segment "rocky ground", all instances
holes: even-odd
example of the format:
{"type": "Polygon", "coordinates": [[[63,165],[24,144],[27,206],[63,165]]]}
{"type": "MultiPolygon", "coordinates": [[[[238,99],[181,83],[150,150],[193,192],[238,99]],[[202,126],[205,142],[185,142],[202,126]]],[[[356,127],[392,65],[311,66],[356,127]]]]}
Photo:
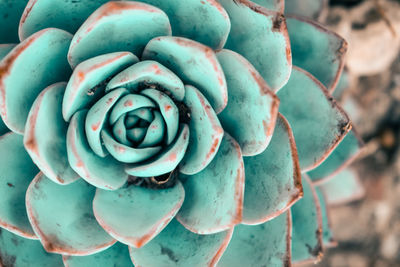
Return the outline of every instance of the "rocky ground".
{"type": "Polygon", "coordinates": [[[331,0],[329,11],[325,23],[346,38],[349,43],[349,50],[347,60],[347,68],[350,74],[351,85],[341,99],[342,104],[348,112],[366,143],[365,150],[361,156],[352,166],[360,176],[366,191],[365,197],[346,206],[336,207],[331,207],[331,214],[333,230],[339,245],[326,251],[323,260],[316,266],[333,267],[385,267],[400,266],[400,52],[400,0],[367,0],[363,1],[355,0],[331,0]]]}

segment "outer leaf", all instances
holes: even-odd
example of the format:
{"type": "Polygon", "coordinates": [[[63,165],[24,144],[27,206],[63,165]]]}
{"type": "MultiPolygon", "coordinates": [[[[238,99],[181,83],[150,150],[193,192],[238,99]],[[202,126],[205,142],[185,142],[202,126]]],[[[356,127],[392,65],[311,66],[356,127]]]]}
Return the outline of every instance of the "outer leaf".
{"type": "Polygon", "coordinates": [[[220,267],[264,266],[286,266],[290,266],[291,262],[291,237],[292,225],[290,211],[289,211],[265,223],[253,226],[243,225],[239,225],[235,227],[232,239],[229,244],[218,265],[220,267]]]}
{"type": "Polygon", "coordinates": [[[291,208],[293,221],[292,246],[292,255],[294,263],[301,263],[312,262],[318,260],[322,257],[322,218],[320,206],[317,194],[310,180],[307,176],[303,176],[303,182],[304,196],[291,208]]]}
{"type": "Polygon", "coordinates": [[[108,191],[97,189],[93,204],[93,208],[95,216],[100,225],[112,236],[121,242],[134,247],[139,248],[145,245],[160,233],[169,223],[175,216],[182,205],[185,196],[185,192],[182,184],[178,181],[174,187],[160,190],[156,190],[132,185],[115,191],[108,191]]]}
{"type": "Polygon", "coordinates": [[[331,227],[331,223],[329,213],[329,208],[327,205],[325,194],[320,188],[316,187],[315,189],[319,200],[321,210],[322,222],[322,234],[323,246],[325,247],[329,247],[336,246],[337,242],[333,239],[333,235],[331,227]]]}
{"type": "Polygon", "coordinates": [[[28,116],[24,138],[24,144],[27,151],[35,163],[47,177],[57,183],[64,184],[68,184],[80,178],[78,174],[70,167],[67,156],[66,135],[68,127],[67,123],[63,120],[62,113],[62,98],[66,87],[66,83],[58,83],[45,88],[35,101],[28,116]]]}
{"type": "Polygon", "coordinates": [[[177,216],[177,218],[186,228],[195,233],[202,234],[208,234],[217,233],[232,228],[241,221],[242,217],[244,186],[244,167],[242,155],[239,144],[231,137],[225,133],[218,152],[213,160],[204,170],[191,176],[186,176],[180,177],[184,182],[186,197],[182,207],[177,216]]]}
{"type": "Polygon", "coordinates": [[[56,0],[30,0],[25,9],[21,18],[19,28],[19,34],[20,40],[23,40],[32,34],[46,28],[55,28],[62,29],[71,33],[73,35],[89,15],[104,3],[109,0],[74,1],[56,0]]]}
{"type": "Polygon", "coordinates": [[[173,220],[158,236],[142,248],[138,249],[130,247],[131,258],[135,266],[152,266],[175,267],[200,266],[207,266],[214,267],[217,263],[227,247],[232,235],[232,230],[210,235],[198,235],[186,230],[178,221],[173,220]]]}
{"type": "Polygon", "coordinates": [[[363,145],[363,143],[361,139],[353,128],[344,138],[342,141],[329,156],[322,164],[308,173],[309,176],[314,183],[319,183],[341,171],[344,168],[350,164],[359,154],[363,145]]]}
{"type": "Polygon", "coordinates": [[[20,136],[14,133],[9,133],[0,137],[0,222],[0,226],[12,232],[25,238],[37,239],[37,238],[30,224],[26,213],[25,198],[25,193],[31,181],[39,171],[30,158],[24,149],[22,136],[20,136]]]}
{"type": "Polygon", "coordinates": [[[291,51],[285,19],[281,13],[275,12],[259,6],[248,0],[220,0],[221,3],[228,13],[232,23],[231,30],[226,46],[227,48],[237,52],[245,57],[259,71],[261,75],[274,90],[278,90],[289,80],[292,64],[291,51]]]}
{"type": "Polygon", "coordinates": [[[282,213],[293,205],[303,194],[301,182],[301,177],[297,151],[294,138],[289,124],[283,116],[279,114],[273,137],[270,144],[264,152],[254,157],[245,157],[244,159],[246,174],[246,179],[244,201],[244,208],[243,223],[248,224],[260,224],[272,219],[282,213]]]}
{"type": "Polygon", "coordinates": [[[104,251],[92,255],[86,256],[63,256],[64,267],[86,267],[90,266],[113,267],[126,267],[133,266],[129,254],[128,247],[124,244],[120,243],[116,243],[116,244],[109,248],[104,251]]]}
{"type": "Polygon", "coordinates": [[[182,36],[202,43],[216,50],[224,47],[227,38],[230,30],[230,20],[226,12],[217,0],[184,0],[186,1],[178,0],[140,0],[142,1],[159,7],[167,14],[171,22],[172,30],[174,36],[182,36]]]}
{"type": "Polygon", "coordinates": [[[337,174],[327,181],[319,186],[325,194],[327,203],[330,205],[338,205],[350,202],[361,198],[364,196],[365,192],[363,185],[362,185],[356,172],[350,169],[345,169],[337,174]]]}
{"type": "Polygon", "coordinates": [[[342,37],[318,24],[308,19],[293,16],[289,16],[287,20],[293,57],[293,64],[306,70],[313,75],[327,87],[329,91],[333,91],[338,81],[344,65],[344,57],[347,50],[347,43],[342,37]]]}
{"type": "Polygon", "coordinates": [[[253,66],[244,58],[233,51],[225,49],[217,53],[218,59],[224,71],[228,86],[228,106],[219,114],[219,118],[225,130],[229,132],[238,141],[244,156],[252,156],[263,152],[268,145],[272,135],[278,111],[279,100],[273,92],[269,88],[264,80],[253,66]]]}
{"type": "Polygon", "coordinates": [[[62,259],[61,255],[54,254],[46,252],[43,247],[39,241],[26,239],[13,234],[5,230],[0,229],[0,265],[6,267],[10,266],[17,267],[24,267],[28,266],[33,267],[49,267],[62,266],[62,259]]]}
{"type": "Polygon", "coordinates": [[[58,29],[44,29],[28,38],[13,49],[0,63],[0,109],[2,118],[8,127],[15,132],[23,134],[25,124],[31,105],[42,90],[48,86],[57,82],[66,81],[71,74],[71,70],[66,59],[67,50],[72,37],[69,33],[58,29]]]}
{"type": "Polygon", "coordinates": [[[131,1],[109,1],[94,12],[90,16],[81,26],[74,36],[68,54],[68,60],[73,67],[85,60],[103,54],[122,51],[131,51],[136,55],[140,55],[148,42],[153,38],[159,36],[171,35],[171,28],[168,17],[164,12],[157,8],[143,3],[131,1]]]}
{"type": "Polygon", "coordinates": [[[303,171],[311,170],[323,162],[340,142],[351,128],[351,124],[349,118],[328,93],[323,85],[307,72],[294,66],[291,77],[287,85],[279,91],[278,96],[281,100],[280,111],[290,122],[297,145],[300,162],[300,166],[303,171]]]}
{"type": "Polygon", "coordinates": [[[95,188],[87,183],[83,180],[79,180],[69,185],[59,185],[53,182],[42,174],[40,172],[32,182],[27,190],[26,201],[28,216],[34,230],[46,251],[56,253],[70,255],[89,255],[103,250],[109,247],[116,242],[98,224],[93,214],[91,202],[94,196],[95,188]]]}

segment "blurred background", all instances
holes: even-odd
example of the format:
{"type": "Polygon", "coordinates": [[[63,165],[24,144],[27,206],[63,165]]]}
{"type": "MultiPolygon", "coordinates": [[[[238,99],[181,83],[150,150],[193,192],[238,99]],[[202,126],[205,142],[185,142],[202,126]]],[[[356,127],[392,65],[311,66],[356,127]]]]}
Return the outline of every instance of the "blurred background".
{"type": "Polygon", "coordinates": [[[323,261],[311,266],[346,267],[387,267],[400,266],[400,53],[400,0],[330,0],[329,5],[320,20],[324,24],[344,37],[350,43],[347,57],[346,72],[348,76],[348,87],[342,94],[338,93],[342,105],[352,119],[356,128],[363,138],[366,144],[364,150],[351,167],[358,175],[364,187],[364,197],[345,206],[331,207],[330,214],[332,227],[338,246],[325,251],[323,261]]]}

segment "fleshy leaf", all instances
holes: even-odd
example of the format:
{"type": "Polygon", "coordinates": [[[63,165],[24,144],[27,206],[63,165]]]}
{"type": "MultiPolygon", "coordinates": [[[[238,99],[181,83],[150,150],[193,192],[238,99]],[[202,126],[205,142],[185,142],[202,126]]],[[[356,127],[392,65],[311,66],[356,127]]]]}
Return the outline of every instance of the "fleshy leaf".
{"type": "Polygon", "coordinates": [[[289,82],[278,92],[278,96],[281,100],[280,111],[288,120],[291,124],[296,142],[302,171],[308,171],[318,166],[321,162],[327,158],[332,151],[344,137],[351,128],[350,120],[343,110],[339,107],[323,85],[307,72],[294,66],[289,82]]]}
{"type": "Polygon", "coordinates": [[[127,165],[126,172],[131,175],[139,177],[146,177],[159,176],[170,172],[174,170],[180,162],[184,156],[189,142],[189,127],[185,124],[183,124],[179,132],[178,136],[173,143],[169,146],[163,149],[159,155],[152,159],[148,161],[133,165],[127,165]]]}
{"type": "Polygon", "coordinates": [[[131,91],[138,91],[138,87],[141,85],[145,85],[149,87],[154,86],[161,86],[165,90],[172,94],[175,99],[179,101],[182,101],[185,93],[184,86],[182,82],[179,77],[175,75],[172,71],[155,61],[149,60],[144,60],[130,67],[119,73],[114,77],[110,81],[107,85],[106,91],[121,87],[126,88],[131,91]]]}
{"type": "Polygon", "coordinates": [[[217,153],[219,147],[224,133],[217,116],[205,97],[193,86],[188,85],[184,87],[186,90],[184,102],[190,111],[190,122],[189,126],[190,134],[187,152],[180,165],[180,172],[184,174],[194,174],[199,172],[205,168],[210,163],[217,153]]]}
{"type": "Polygon", "coordinates": [[[179,111],[173,100],[161,91],[154,89],[146,89],[142,91],[141,90],[141,94],[145,95],[155,102],[158,106],[164,120],[167,128],[166,143],[168,146],[174,140],[178,131],[179,123],[179,111]]]}
{"type": "Polygon", "coordinates": [[[328,0],[285,0],[285,14],[292,14],[307,17],[315,20],[319,20],[323,14],[324,9],[327,8],[328,4],[328,0]]]}
{"type": "Polygon", "coordinates": [[[176,185],[170,188],[157,190],[133,185],[114,191],[108,191],[97,189],[93,204],[93,208],[95,216],[100,225],[112,236],[121,242],[134,247],[139,248],[144,246],[162,231],[175,216],[182,205],[185,196],[185,192],[182,184],[178,181],[176,185]]]}
{"type": "Polygon", "coordinates": [[[18,35],[18,27],[20,19],[25,7],[29,0],[0,0],[0,16],[1,20],[0,35],[0,44],[9,43],[14,43],[19,42],[18,35]]]}
{"type": "Polygon", "coordinates": [[[161,10],[153,6],[138,2],[122,1],[110,1],[103,5],[90,15],[75,34],[68,53],[68,60],[73,67],[81,62],[92,57],[108,53],[120,51],[130,51],[137,55],[141,55],[143,48],[153,37],[171,35],[171,27],[167,15],[161,10]]]}
{"type": "Polygon", "coordinates": [[[30,240],[11,233],[5,230],[0,228],[0,265],[6,267],[12,266],[15,267],[23,267],[27,266],[34,267],[49,267],[62,266],[63,264],[61,255],[54,254],[48,253],[44,250],[42,245],[39,241],[35,240],[30,240]]]}
{"type": "Polygon", "coordinates": [[[130,259],[128,247],[124,244],[118,242],[111,247],[101,252],[92,255],[84,256],[63,256],[63,262],[66,267],[86,267],[90,266],[113,267],[126,267],[133,266],[131,259],[130,259]]]}
{"type": "Polygon", "coordinates": [[[17,45],[15,44],[1,44],[0,42],[0,61],[17,45]]]}
{"type": "Polygon", "coordinates": [[[110,156],[100,157],[93,152],[86,140],[84,125],[87,111],[78,111],[72,118],[67,133],[67,147],[68,159],[71,167],[84,179],[89,183],[99,188],[115,190],[123,185],[127,181],[128,177],[124,170],[124,165],[116,161],[110,156]]]}
{"type": "Polygon", "coordinates": [[[92,206],[92,202],[95,192],[95,188],[81,179],[71,184],[65,185],[60,185],[53,182],[41,173],[39,173],[32,182],[28,188],[26,195],[26,204],[29,219],[35,232],[38,236],[44,248],[49,252],[70,255],[89,255],[103,250],[113,245],[116,241],[104,231],[104,230],[97,222],[93,214],[92,206]]]}
{"type": "Polygon", "coordinates": [[[217,53],[218,59],[224,71],[228,87],[228,105],[218,116],[224,129],[232,135],[239,144],[242,150],[243,156],[252,156],[263,152],[268,145],[271,139],[278,111],[279,100],[273,92],[269,88],[264,80],[253,66],[244,58],[233,51],[225,49],[217,53]]]}
{"type": "Polygon", "coordinates": [[[284,12],[285,3],[289,1],[289,0],[251,0],[253,2],[270,10],[276,11],[282,13],[284,12]]]}
{"type": "Polygon", "coordinates": [[[0,226],[16,234],[26,238],[36,239],[36,236],[30,224],[26,213],[25,198],[25,193],[31,181],[39,171],[30,158],[24,149],[22,136],[13,133],[9,133],[0,137],[0,208],[0,226]]]}
{"type": "Polygon", "coordinates": [[[236,226],[231,241],[217,266],[222,267],[262,266],[290,266],[291,260],[291,253],[290,249],[291,245],[291,231],[292,225],[290,213],[289,211],[270,221],[255,226],[241,225],[236,226]]]}
{"type": "Polygon", "coordinates": [[[225,133],[218,151],[215,157],[207,167],[200,172],[190,176],[180,176],[183,181],[186,194],[185,200],[182,207],[177,216],[179,222],[192,232],[200,234],[211,234],[220,232],[232,228],[237,224],[241,222],[242,217],[244,186],[244,167],[242,155],[239,144],[230,136],[225,133]]]}
{"type": "Polygon", "coordinates": [[[85,131],[88,142],[90,146],[94,153],[101,157],[104,157],[108,154],[101,139],[101,133],[105,125],[108,125],[108,115],[117,102],[121,99],[129,92],[125,88],[120,88],[117,90],[115,90],[105,95],[92,106],[90,108],[87,114],[85,122],[85,131]]]}
{"type": "Polygon", "coordinates": [[[198,88],[211,104],[217,114],[225,108],[227,101],[227,87],[225,77],[223,71],[213,50],[202,44],[185,38],[165,36],[156,38],[150,41],[144,50],[143,55],[143,59],[151,59],[159,62],[177,74],[185,84],[189,84],[198,88]]]}
{"type": "Polygon", "coordinates": [[[297,264],[316,261],[322,257],[322,217],[318,197],[310,179],[306,176],[303,175],[303,186],[304,194],[303,198],[296,202],[291,208],[293,228],[292,233],[292,251],[293,263],[297,263],[297,264]]]}
{"type": "Polygon", "coordinates": [[[364,196],[365,192],[363,185],[362,185],[356,172],[350,169],[345,169],[337,174],[327,181],[323,183],[319,186],[325,194],[327,203],[330,205],[338,205],[350,202],[361,198],[364,196]]]}
{"type": "Polygon", "coordinates": [[[104,95],[104,87],[100,84],[109,78],[123,70],[134,63],[138,62],[138,58],[134,55],[128,52],[116,52],[95,57],[87,60],[78,65],[75,69],[69,80],[64,96],[63,104],[63,116],[66,121],[69,121],[73,114],[78,110],[88,108],[104,95]]]}
{"type": "Polygon", "coordinates": [[[245,57],[259,71],[261,75],[274,90],[278,90],[286,83],[290,76],[292,64],[290,44],[285,19],[281,13],[269,10],[255,4],[248,0],[220,0],[221,3],[228,13],[232,23],[231,30],[227,43],[225,47],[237,52],[245,57]]]}
{"type": "Polygon", "coordinates": [[[173,36],[180,36],[200,42],[216,50],[223,48],[230,30],[230,21],[228,15],[219,2],[215,0],[184,0],[186,1],[178,0],[141,0],[144,2],[157,6],[166,12],[171,21],[172,30],[173,36]]]}
{"type": "Polygon", "coordinates": [[[352,129],[343,139],[342,141],[328,157],[322,164],[308,173],[309,176],[313,182],[322,182],[326,179],[337,173],[352,162],[359,153],[363,143],[357,133],[352,129]]]}
{"type": "Polygon", "coordinates": [[[175,267],[200,266],[207,266],[214,267],[217,263],[224,252],[232,236],[232,230],[210,235],[199,235],[191,232],[186,229],[176,220],[172,220],[164,230],[145,246],[138,249],[130,246],[131,259],[135,266],[152,266],[175,267]]]}
{"type": "Polygon", "coordinates": [[[320,188],[316,187],[315,189],[319,200],[321,212],[322,220],[322,234],[323,246],[325,247],[329,247],[334,246],[337,244],[335,240],[334,242],[333,236],[329,214],[329,207],[327,206],[325,194],[324,193],[320,188]]]}
{"type": "Polygon", "coordinates": [[[273,136],[270,144],[264,152],[256,156],[244,158],[246,183],[245,188],[243,214],[243,223],[248,224],[260,224],[272,219],[282,213],[293,205],[302,195],[301,175],[295,141],[290,126],[284,117],[279,114],[273,136]]]}
{"type": "Polygon", "coordinates": [[[27,151],[35,163],[47,177],[57,183],[64,184],[68,184],[80,178],[78,174],[70,167],[67,155],[66,136],[68,125],[63,119],[62,114],[62,101],[64,92],[66,87],[66,83],[62,82],[50,86],[41,92],[33,104],[26,123],[24,138],[24,144],[27,151]]]}
{"type": "Polygon", "coordinates": [[[108,130],[102,130],[101,135],[104,145],[110,154],[117,160],[124,163],[136,163],[141,161],[146,160],[157,154],[162,148],[161,146],[148,147],[144,148],[135,148],[127,146],[116,141],[108,130]]]}
{"type": "Polygon", "coordinates": [[[57,82],[66,81],[71,74],[71,70],[66,59],[67,52],[72,36],[68,33],[62,30],[56,29],[44,29],[28,38],[13,49],[0,63],[0,104],[1,116],[8,127],[15,132],[23,134],[26,120],[31,106],[34,101],[40,92],[48,86],[57,82]]]}
{"type": "Polygon", "coordinates": [[[19,32],[20,40],[23,40],[32,34],[40,30],[47,28],[55,28],[62,29],[71,33],[73,35],[90,14],[108,0],[75,1],[55,0],[30,0],[23,13],[19,27],[19,32]]]}
{"type": "Polygon", "coordinates": [[[308,19],[292,16],[287,17],[287,21],[293,57],[293,64],[308,71],[313,75],[327,87],[329,91],[332,91],[338,81],[344,65],[344,56],[347,50],[347,43],[342,37],[318,24],[308,19]]]}

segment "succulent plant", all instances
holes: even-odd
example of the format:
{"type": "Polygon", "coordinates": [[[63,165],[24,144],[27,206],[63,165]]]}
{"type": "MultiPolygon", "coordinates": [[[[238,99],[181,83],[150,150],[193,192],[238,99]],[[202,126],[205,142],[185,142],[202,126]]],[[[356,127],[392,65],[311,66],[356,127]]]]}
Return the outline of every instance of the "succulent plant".
{"type": "MultiPolygon", "coordinates": [[[[337,180],[335,174],[356,155],[361,143],[348,117],[331,96],[342,71],[346,42],[339,36],[307,18],[294,15],[283,16],[284,0],[262,1],[234,0],[152,0],[134,1],[0,0],[0,60],[0,109],[1,113],[0,144],[0,262],[7,266],[172,266],[278,266],[318,259],[324,246],[332,243],[325,201],[339,202],[358,188],[348,173],[337,180]]],[[[291,0],[286,7],[294,7],[304,2],[291,0]]],[[[306,1],[312,8],[318,1],[306,1]]]]}

